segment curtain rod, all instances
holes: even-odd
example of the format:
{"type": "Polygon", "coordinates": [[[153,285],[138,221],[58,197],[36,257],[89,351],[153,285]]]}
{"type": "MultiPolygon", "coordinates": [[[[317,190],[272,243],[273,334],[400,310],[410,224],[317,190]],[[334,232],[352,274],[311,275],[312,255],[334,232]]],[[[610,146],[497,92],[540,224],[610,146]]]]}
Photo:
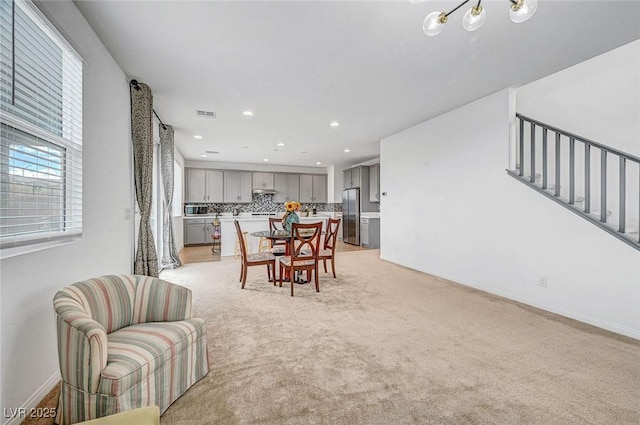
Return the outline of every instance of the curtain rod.
{"type": "MultiPolygon", "coordinates": [[[[156,117],[159,121],[163,129],[165,130],[168,128],[167,127],[163,122],[155,110],[156,109],[152,109],[153,112],[156,117]]],[[[133,78],[130,82],[130,83],[136,90],[140,90],[140,87],[138,81],[134,79],[133,78]]]]}

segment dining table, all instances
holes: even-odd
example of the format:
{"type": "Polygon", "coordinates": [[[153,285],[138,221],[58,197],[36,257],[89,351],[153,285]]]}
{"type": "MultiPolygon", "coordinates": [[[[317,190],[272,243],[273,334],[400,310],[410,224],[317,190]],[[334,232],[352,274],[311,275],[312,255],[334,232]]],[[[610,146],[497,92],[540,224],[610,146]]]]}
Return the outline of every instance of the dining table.
{"type": "MultiPolygon", "coordinates": [[[[288,242],[291,237],[291,232],[286,230],[280,229],[273,230],[268,230],[252,232],[251,235],[252,236],[260,238],[262,237],[271,240],[284,240],[288,242]]],[[[299,276],[295,277],[295,282],[299,284],[304,284],[308,282],[299,276]]],[[[290,255],[290,244],[286,243],[285,247],[285,251],[284,255],[286,256],[290,255]]],[[[290,281],[289,271],[287,269],[283,277],[283,281],[290,281]]],[[[322,231],[321,236],[327,232],[322,231]]],[[[274,275],[275,277],[275,270],[274,275]]]]}

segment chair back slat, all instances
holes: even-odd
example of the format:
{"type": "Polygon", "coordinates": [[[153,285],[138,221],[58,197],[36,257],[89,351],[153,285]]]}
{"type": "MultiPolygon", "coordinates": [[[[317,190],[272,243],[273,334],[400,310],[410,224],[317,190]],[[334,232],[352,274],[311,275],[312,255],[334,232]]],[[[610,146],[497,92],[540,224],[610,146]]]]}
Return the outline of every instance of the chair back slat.
{"type": "Polygon", "coordinates": [[[320,246],[320,238],[322,230],[322,222],[305,224],[299,223],[292,223],[292,228],[290,242],[290,250],[293,260],[317,260],[320,246]]]}
{"type": "Polygon", "coordinates": [[[327,232],[325,236],[323,249],[332,250],[332,252],[335,248],[337,237],[338,230],[341,219],[336,219],[330,218],[327,225],[327,232]]]}
{"type": "MultiPolygon", "coordinates": [[[[272,233],[275,231],[283,231],[284,229],[282,222],[282,219],[280,218],[269,217],[269,229],[272,233]]],[[[278,245],[282,246],[287,244],[287,240],[275,240],[271,239],[270,242],[271,247],[278,245]]]]}
{"type": "Polygon", "coordinates": [[[234,220],[235,225],[237,233],[238,241],[239,244],[241,249],[241,256],[244,261],[247,257],[247,249],[245,244],[241,228],[239,223],[238,220],[234,220]]]}

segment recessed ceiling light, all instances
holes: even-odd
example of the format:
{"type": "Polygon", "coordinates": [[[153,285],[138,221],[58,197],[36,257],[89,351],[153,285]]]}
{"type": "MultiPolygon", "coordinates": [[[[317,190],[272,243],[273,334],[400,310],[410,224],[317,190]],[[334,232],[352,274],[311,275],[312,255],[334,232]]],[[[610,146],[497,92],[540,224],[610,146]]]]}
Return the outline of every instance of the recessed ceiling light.
{"type": "Polygon", "coordinates": [[[208,156],[205,154],[200,155],[201,157],[205,158],[208,156]]]}
{"type": "Polygon", "coordinates": [[[330,126],[333,127],[337,127],[341,124],[338,123],[340,122],[334,121],[330,123],[330,126]]]}
{"type": "Polygon", "coordinates": [[[350,149],[346,148],[348,149],[344,149],[344,152],[350,152],[350,149]]]}
{"type": "Polygon", "coordinates": [[[262,161],[267,162],[270,160],[266,158],[262,161]]]}
{"type": "Polygon", "coordinates": [[[281,142],[282,143],[278,143],[277,146],[285,146],[285,144],[281,142]]]}
{"type": "Polygon", "coordinates": [[[321,165],[321,163],[322,162],[318,161],[317,160],[316,165],[321,165]]]}
{"type": "Polygon", "coordinates": [[[252,111],[247,110],[242,112],[242,114],[245,116],[254,116],[254,113],[252,111]]]}
{"type": "Polygon", "coordinates": [[[196,139],[203,139],[203,136],[199,135],[194,135],[193,137],[196,139]]]}

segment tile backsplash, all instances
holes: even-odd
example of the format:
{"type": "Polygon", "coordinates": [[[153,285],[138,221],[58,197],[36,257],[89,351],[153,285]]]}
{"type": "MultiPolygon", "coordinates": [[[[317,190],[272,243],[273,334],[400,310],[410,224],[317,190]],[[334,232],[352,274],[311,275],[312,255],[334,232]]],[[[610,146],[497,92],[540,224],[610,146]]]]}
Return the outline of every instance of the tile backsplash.
{"type": "MultiPolygon", "coordinates": [[[[273,201],[273,196],[265,194],[254,194],[252,203],[197,203],[196,205],[207,206],[210,213],[221,212],[232,212],[235,207],[239,208],[241,212],[284,212],[284,203],[273,201]]],[[[319,212],[338,212],[342,211],[342,203],[301,203],[301,210],[307,208],[311,211],[314,207],[319,212]]],[[[189,205],[194,205],[193,203],[189,205]]]]}

